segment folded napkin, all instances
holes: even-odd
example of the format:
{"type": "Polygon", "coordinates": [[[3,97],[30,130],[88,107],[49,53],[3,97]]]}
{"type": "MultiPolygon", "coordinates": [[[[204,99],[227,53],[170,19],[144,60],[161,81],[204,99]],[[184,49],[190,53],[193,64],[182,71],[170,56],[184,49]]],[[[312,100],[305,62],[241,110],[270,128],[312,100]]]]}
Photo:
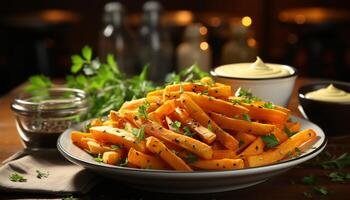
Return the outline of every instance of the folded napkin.
{"type": "Polygon", "coordinates": [[[56,150],[48,150],[26,150],[17,153],[4,161],[2,166],[0,168],[0,191],[9,192],[45,193],[54,194],[81,193],[85,193],[100,180],[95,174],[79,166],[73,164],[68,161],[56,150]],[[12,174],[16,173],[24,177],[27,180],[24,182],[14,182],[9,179],[12,174]],[[38,176],[39,172],[43,173],[40,179],[38,176]]]}

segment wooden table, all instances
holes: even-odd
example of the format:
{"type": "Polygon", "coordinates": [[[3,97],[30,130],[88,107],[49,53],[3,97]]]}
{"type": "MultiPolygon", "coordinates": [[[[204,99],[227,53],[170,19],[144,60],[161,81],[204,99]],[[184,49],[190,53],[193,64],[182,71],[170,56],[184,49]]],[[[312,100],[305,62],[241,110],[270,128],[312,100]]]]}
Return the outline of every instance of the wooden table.
{"type": "MultiPolygon", "coordinates": [[[[235,191],[221,193],[192,195],[166,194],[141,191],[119,183],[107,180],[96,186],[86,195],[78,195],[78,197],[89,197],[92,199],[107,199],[111,198],[130,199],[241,199],[307,199],[302,193],[312,191],[313,187],[301,183],[301,179],[305,176],[312,175],[317,176],[318,181],[316,185],[326,187],[331,193],[327,195],[320,195],[312,192],[313,199],[334,199],[338,200],[345,199],[350,199],[350,180],[344,183],[333,183],[326,175],[331,171],[322,169],[318,167],[297,167],[283,174],[270,179],[264,183],[248,188],[235,191]]],[[[15,119],[10,107],[13,97],[21,90],[18,87],[6,95],[0,98],[0,161],[1,161],[23,148],[15,126],[15,119]]],[[[345,152],[350,152],[350,136],[339,138],[329,138],[329,143],[326,149],[332,153],[338,154],[345,152]]],[[[298,105],[297,90],[301,86],[318,80],[313,79],[306,79],[300,78],[297,81],[289,107],[294,115],[301,116],[297,108],[298,105]]],[[[56,196],[32,194],[7,194],[0,199],[17,198],[41,198],[45,199],[60,198],[56,196]]],[[[345,171],[350,172],[350,168],[346,168],[345,171]]]]}

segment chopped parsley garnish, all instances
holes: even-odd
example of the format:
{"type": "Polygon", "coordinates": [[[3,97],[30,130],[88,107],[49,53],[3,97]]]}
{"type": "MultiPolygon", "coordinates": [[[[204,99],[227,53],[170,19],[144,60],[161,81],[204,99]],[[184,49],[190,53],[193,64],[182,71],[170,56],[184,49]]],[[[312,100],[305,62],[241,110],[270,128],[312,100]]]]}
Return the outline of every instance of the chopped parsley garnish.
{"type": "Polygon", "coordinates": [[[210,121],[209,120],[207,127],[208,130],[212,132],[213,132],[212,125],[210,121]]]}
{"type": "Polygon", "coordinates": [[[239,147],[243,146],[245,143],[243,140],[239,140],[239,147]]]}
{"type": "Polygon", "coordinates": [[[295,149],[296,156],[300,156],[302,153],[302,152],[297,146],[295,149]]]}
{"type": "Polygon", "coordinates": [[[184,134],[185,136],[192,137],[196,134],[191,132],[189,127],[185,126],[183,128],[184,134]]]}
{"type": "Polygon", "coordinates": [[[139,106],[138,110],[138,114],[140,117],[144,117],[144,118],[148,119],[148,115],[147,110],[150,106],[150,103],[149,102],[145,100],[143,104],[140,106],[139,106]]]}
{"type": "Polygon", "coordinates": [[[45,172],[44,172],[37,170],[36,169],[37,176],[35,176],[39,179],[46,178],[48,178],[49,174],[49,171],[45,172]]]}
{"type": "Polygon", "coordinates": [[[304,176],[301,181],[303,181],[301,182],[307,185],[315,185],[317,181],[315,176],[311,175],[309,176],[304,176]]]}
{"type": "Polygon", "coordinates": [[[269,109],[274,109],[275,107],[275,105],[271,102],[267,102],[263,104],[263,107],[269,109]]]}
{"type": "Polygon", "coordinates": [[[283,128],[283,130],[287,135],[289,138],[293,136],[293,135],[297,133],[297,132],[290,131],[286,126],[283,128]]]}
{"type": "Polygon", "coordinates": [[[249,104],[253,102],[254,101],[258,101],[261,99],[255,96],[253,96],[252,92],[250,90],[242,89],[244,88],[240,88],[236,91],[235,95],[238,97],[240,97],[245,98],[241,101],[248,104],[249,104]]]}
{"type": "Polygon", "coordinates": [[[186,156],[185,161],[188,163],[192,163],[197,161],[198,159],[199,158],[195,155],[191,153],[190,153],[186,156]]]}
{"type": "Polygon", "coordinates": [[[276,135],[271,134],[270,135],[266,135],[262,136],[261,137],[265,144],[267,148],[273,148],[279,144],[279,143],[276,137],[274,136],[276,135]]]}
{"type": "Polygon", "coordinates": [[[176,132],[180,132],[181,124],[181,122],[177,121],[175,121],[170,124],[172,128],[174,128],[176,132]]]}
{"type": "Polygon", "coordinates": [[[128,165],[128,158],[127,157],[122,159],[121,158],[119,165],[120,166],[124,167],[128,165]]]}
{"type": "Polygon", "coordinates": [[[25,182],[28,180],[26,178],[21,175],[18,174],[18,173],[14,173],[9,176],[10,181],[15,182],[25,182]]]}
{"type": "Polygon", "coordinates": [[[314,190],[318,193],[324,195],[330,194],[329,193],[329,191],[324,187],[314,187],[314,190]]]}
{"type": "Polygon", "coordinates": [[[243,114],[242,117],[242,119],[246,121],[251,122],[250,116],[247,114],[243,114]]]}
{"type": "Polygon", "coordinates": [[[180,84],[180,89],[179,93],[181,94],[184,93],[184,88],[182,84],[180,84]]]}
{"type": "Polygon", "coordinates": [[[312,163],[314,165],[320,166],[325,169],[329,169],[336,168],[341,169],[345,167],[350,166],[350,155],[347,154],[349,153],[344,153],[338,157],[334,156],[333,156],[328,153],[327,155],[326,153],[327,159],[321,161],[317,161],[312,163]]]}
{"type": "Polygon", "coordinates": [[[142,127],[140,129],[134,128],[132,129],[132,133],[136,138],[136,142],[138,143],[143,140],[144,140],[145,137],[144,130],[146,128],[142,127]]]}
{"type": "Polygon", "coordinates": [[[63,197],[62,200],[73,200],[77,198],[75,198],[71,195],[72,196],[63,197]]]}
{"type": "Polygon", "coordinates": [[[111,149],[114,150],[118,150],[122,148],[120,145],[111,145],[111,149]]]}
{"type": "Polygon", "coordinates": [[[350,173],[340,172],[330,172],[332,173],[328,174],[328,176],[331,180],[333,182],[345,182],[345,180],[350,180],[350,173]]]}
{"type": "Polygon", "coordinates": [[[104,161],[103,160],[101,153],[100,155],[99,153],[97,157],[94,157],[94,159],[95,161],[100,163],[104,161]]]}
{"type": "Polygon", "coordinates": [[[234,105],[239,104],[242,102],[238,99],[231,99],[230,102],[234,104],[234,105]]]}
{"type": "Polygon", "coordinates": [[[206,89],[200,92],[202,93],[199,94],[204,95],[208,95],[208,90],[206,89]]]}

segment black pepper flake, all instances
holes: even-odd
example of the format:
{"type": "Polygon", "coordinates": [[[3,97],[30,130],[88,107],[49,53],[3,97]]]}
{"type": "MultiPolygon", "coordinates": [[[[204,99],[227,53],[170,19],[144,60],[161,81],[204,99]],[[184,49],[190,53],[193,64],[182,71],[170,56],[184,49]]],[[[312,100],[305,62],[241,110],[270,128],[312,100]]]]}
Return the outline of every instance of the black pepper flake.
{"type": "Polygon", "coordinates": [[[153,143],[152,147],[156,147],[155,143],[154,145],[153,143]]]}
{"type": "Polygon", "coordinates": [[[226,168],[224,165],[223,168],[226,168]]]}
{"type": "Polygon", "coordinates": [[[177,143],[181,142],[177,139],[175,139],[173,140],[177,143]]]}
{"type": "Polygon", "coordinates": [[[192,148],[195,149],[195,145],[192,145],[192,148]]]}
{"type": "Polygon", "coordinates": [[[136,152],[136,155],[139,156],[139,154],[140,153],[136,152]]]}
{"type": "Polygon", "coordinates": [[[215,90],[215,93],[218,93],[218,90],[215,90]]]}
{"type": "Polygon", "coordinates": [[[151,127],[151,130],[154,131],[154,129],[155,128],[151,127]]]}
{"type": "Polygon", "coordinates": [[[162,130],[163,127],[160,127],[157,129],[162,130]]]}
{"type": "Polygon", "coordinates": [[[196,91],[193,87],[192,91],[195,92],[196,91]]]}
{"type": "Polygon", "coordinates": [[[257,150],[260,148],[257,146],[254,148],[257,150]]]}
{"type": "Polygon", "coordinates": [[[120,137],[125,138],[124,134],[123,136],[120,137]]]}
{"type": "Polygon", "coordinates": [[[134,116],[134,120],[137,120],[139,118],[136,116],[134,116]]]}
{"type": "Polygon", "coordinates": [[[236,163],[233,163],[233,166],[236,166],[236,163]]]}
{"type": "Polygon", "coordinates": [[[163,151],[159,151],[158,154],[160,155],[162,152],[163,151]]]}
{"type": "Polygon", "coordinates": [[[216,163],[216,166],[219,166],[219,163],[216,163]]]}
{"type": "Polygon", "coordinates": [[[260,108],[264,108],[262,106],[258,106],[260,108]]]}

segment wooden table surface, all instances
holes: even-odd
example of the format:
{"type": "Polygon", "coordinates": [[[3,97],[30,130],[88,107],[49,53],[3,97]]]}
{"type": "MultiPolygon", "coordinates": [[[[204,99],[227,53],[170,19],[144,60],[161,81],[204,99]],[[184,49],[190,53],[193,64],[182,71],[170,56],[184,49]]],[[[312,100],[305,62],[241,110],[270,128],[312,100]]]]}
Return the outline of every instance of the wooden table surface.
{"type": "MultiPolygon", "coordinates": [[[[233,191],[221,193],[192,195],[184,194],[167,194],[147,192],[135,189],[117,182],[106,180],[96,186],[86,195],[78,195],[78,197],[93,199],[107,199],[111,198],[120,199],[284,199],[308,199],[302,194],[313,190],[313,186],[309,186],[300,182],[304,176],[313,175],[317,177],[318,181],[317,185],[326,187],[331,192],[327,195],[322,195],[312,192],[313,199],[334,199],[338,200],[345,199],[350,199],[350,179],[344,183],[333,183],[326,175],[332,171],[326,170],[316,167],[297,167],[281,175],[274,177],[263,183],[249,188],[233,191]]],[[[15,95],[20,91],[20,86],[1,98],[0,99],[0,162],[23,148],[15,126],[15,118],[13,113],[10,108],[11,103],[15,95]]],[[[339,154],[345,152],[350,152],[350,129],[349,136],[340,138],[329,138],[329,143],[326,148],[330,153],[339,154]]],[[[292,110],[293,115],[302,116],[297,108],[298,104],[297,91],[299,87],[308,83],[316,82],[317,80],[311,79],[299,78],[296,83],[291,101],[288,107],[292,110]]],[[[14,194],[9,193],[0,195],[0,199],[21,198],[55,199],[61,197],[47,195],[31,194],[14,194]]],[[[345,171],[350,172],[350,168],[346,168],[345,171]]]]}

